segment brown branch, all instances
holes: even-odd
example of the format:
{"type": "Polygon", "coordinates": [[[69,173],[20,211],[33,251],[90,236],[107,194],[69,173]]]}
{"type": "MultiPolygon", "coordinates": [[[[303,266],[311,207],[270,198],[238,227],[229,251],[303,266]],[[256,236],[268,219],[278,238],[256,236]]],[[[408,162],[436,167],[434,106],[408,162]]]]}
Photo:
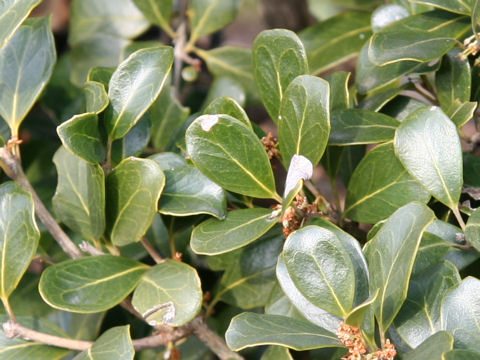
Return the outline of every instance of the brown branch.
{"type": "Polygon", "coordinates": [[[141,240],[141,242],[143,246],[146,250],[150,256],[157,264],[161,263],[165,261],[158,253],[154,247],[148,240],[147,238],[143,237],[141,240]]]}
{"type": "Polygon", "coordinates": [[[83,256],[81,252],[78,248],[68,236],[61,228],[47,209],[33,188],[25,174],[19,161],[10,151],[7,146],[5,146],[0,148],[0,165],[8,176],[15,181],[25,189],[31,193],[34,201],[36,214],[66,254],[67,253],[71,258],[79,258],[83,256]]]}

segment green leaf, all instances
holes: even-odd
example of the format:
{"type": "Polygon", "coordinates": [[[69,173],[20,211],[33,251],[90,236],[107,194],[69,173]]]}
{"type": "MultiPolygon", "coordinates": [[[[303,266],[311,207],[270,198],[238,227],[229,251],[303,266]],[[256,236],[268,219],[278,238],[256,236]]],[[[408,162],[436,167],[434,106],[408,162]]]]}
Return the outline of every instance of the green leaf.
{"type": "Polygon", "coordinates": [[[435,86],[438,99],[443,110],[448,114],[449,110],[454,106],[456,102],[464,103],[470,101],[471,87],[471,71],[469,62],[460,58],[461,51],[458,49],[454,49],[445,55],[442,59],[441,67],[435,74],[435,86]]]}
{"type": "Polygon", "coordinates": [[[214,100],[207,106],[203,112],[205,114],[215,115],[220,114],[225,114],[230,116],[240,121],[252,129],[252,125],[248,116],[245,111],[238,103],[238,102],[229,97],[223,96],[214,100]]]}
{"type": "Polygon", "coordinates": [[[368,299],[351,310],[351,311],[345,318],[345,323],[352,326],[356,326],[361,327],[364,322],[367,315],[372,310],[372,306],[373,302],[377,299],[379,292],[378,288],[368,299]]]}
{"type": "Polygon", "coordinates": [[[110,255],[100,255],[65,261],[49,267],[42,273],[39,285],[39,290],[44,301],[54,308],[72,312],[85,313],[99,312],[109,309],[118,304],[136,287],[143,273],[147,270],[147,266],[127,258],[110,255]]]}
{"type": "Polygon", "coordinates": [[[147,145],[150,139],[151,130],[150,113],[146,112],[140,119],[128,132],[123,138],[115,140],[112,145],[111,158],[114,163],[118,164],[124,159],[129,156],[140,156],[147,145]]]}
{"type": "Polygon", "coordinates": [[[447,291],[454,286],[459,284],[461,280],[460,275],[456,267],[448,261],[444,261],[429,268],[417,276],[411,279],[407,298],[400,311],[395,319],[394,323],[396,331],[403,341],[413,348],[417,348],[423,342],[438,331],[442,329],[441,322],[441,305],[444,297],[447,291]]]}
{"type": "Polygon", "coordinates": [[[100,132],[98,120],[98,115],[94,113],[86,113],[84,114],[76,115],[64,123],[57,127],[57,133],[63,145],[76,155],[91,163],[97,163],[102,161],[105,159],[106,153],[100,132]]]}
{"type": "Polygon", "coordinates": [[[474,247],[478,251],[480,251],[480,209],[476,209],[473,213],[469,218],[465,229],[465,233],[466,241],[474,247]]]}
{"type": "Polygon", "coordinates": [[[136,123],[157,98],[166,80],[172,66],[173,60],[173,52],[172,47],[164,47],[150,48],[138,50],[121,63],[110,79],[108,94],[110,101],[110,105],[106,112],[106,127],[110,138],[115,139],[122,138],[136,123]]]}
{"type": "Polygon", "coordinates": [[[170,18],[173,12],[174,0],[132,0],[135,4],[142,12],[147,19],[153,24],[157,25],[167,32],[171,37],[175,34],[170,25],[170,18]]]}
{"type": "MultiPolygon", "coordinates": [[[[55,44],[50,27],[50,21],[48,17],[29,19],[16,31],[14,35],[3,48],[0,48],[0,89],[0,115],[8,124],[14,137],[18,135],[18,128],[46,85],[52,73],[56,58],[55,44]]],[[[11,12],[7,12],[7,16],[12,14],[11,12]]]]}
{"type": "Polygon", "coordinates": [[[326,79],[329,83],[330,91],[330,113],[341,110],[344,110],[350,107],[350,95],[348,85],[350,79],[351,73],[343,71],[336,71],[328,76],[326,79]]]}
{"type": "Polygon", "coordinates": [[[265,306],[265,312],[266,314],[286,316],[299,319],[306,319],[295,307],[283,291],[280,285],[277,283],[272,290],[268,302],[265,306]]]}
{"type": "Polygon", "coordinates": [[[36,252],[40,236],[35,220],[33,200],[31,194],[15,183],[11,182],[6,182],[0,186],[0,209],[2,209],[2,215],[0,218],[0,298],[5,301],[15,289],[30,263],[36,252]]]}
{"type": "Polygon", "coordinates": [[[288,348],[281,346],[280,346],[273,345],[268,347],[266,351],[262,354],[262,356],[260,360],[293,360],[293,358],[290,353],[288,348]]]}
{"type": "Polygon", "coordinates": [[[464,181],[464,185],[474,187],[480,187],[480,157],[469,153],[464,152],[463,155],[463,169],[464,173],[463,175],[464,181]]]}
{"type": "MultiPolygon", "coordinates": [[[[90,69],[88,73],[87,82],[97,82],[102,84],[107,91],[108,89],[109,82],[116,68],[112,67],[102,67],[98,66],[90,69]]],[[[108,93],[107,96],[108,98],[108,93]]]]}
{"type": "Polygon", "coordinates": [[[460,196],[462,184],[462,160],[460,140],[455,126],[451,121],[438,107],[425,107],[416,111],[406,118],[397,129],[395,137],[395,153],[409,173],[421,184],[438,200],[451,208],[456,208],[460,196]]]}
{"type": "MultiPolygon", "coordinates": [[[[443,231],[443,226],[452,226],[453,229],[457,230],[457,228],[450,224],[444,223],[439,220],[434,220],[425,231],[423,235],[414,265],[412,276],[420,275],[422,273],[429,267],[439,263],[452,247],[450,242],[442,236],[435,234],[435,232],[443,231]],[[441,222],[441,225],[437,224],[441,222]]],[[[457,232],[462,232],[459,228],[457,232]]]]}
{"type": "Polygon", "coordinates": [[[373,224],[388,217],[395,211],[402,206],[412,201],[428,202],[430,195],[415,179],[410,176],[395,156],[392,142],[375,147],[366,155],[355,169],[348,186],[344,216],[355,221],[373,224]]]}
{"type": "Polygon", "coordinates": [[[373,31],[376,32],[394,22],[409,16],[410,14],[408,10],[404,7],[400,5],[396,4],[387,4],[379,7],[372,13],[371,21],[372,25],[373,31]]]}
{"type": "Polygon", "coordinates": [[[326,147],[330,130],[330,111],[329,113],[330,102],[329,98],[330,94],[328,82],[320,78],[308,75],[302,75],[297,77],[290,83],[285,91],[281,101],[278,120],[279,142],[284,164],[288,166],[293,155],[302,155],[306,157],[316,166],[320,160],[326,147]]]}
{"type": "Polygon", "coordinates": [[[79,233],[88,240],[93,242],[100,239],[104,232],[105,228],[105,176],[103,170],[100,165],[89,163],[71,153],[66,148],[61,147],[56,153],[53,159],[58,173],[58,184],[52,202],[55,212],[60,220],[72,230],[79,233]]]}
{"type": "Polygon", "coordinates": [[[76,356],[73,360],[133,360],[135,353],[132,341],[130,337],[130,325],[122,326],[113,327],[104,332],[94,343],[90,349],[84,351],[76,356]]]}
{"type": "Polygon", "coordinates": [[[99,114],[105,110],[109,103],[108,95],[103,84],[99,82],[93,81],[87,81],[84,86],[85,97],[86,103],[86,112],[90,112],[99,114]]]}
{"type": "Polygon", "coordinates": [[[401,122],[412,113],[417,110],[427,105],[425,102],[417,100],[406,96],[400,95],[396,97],[384,107],[383,106],[382,112],[390,116],[395,118],[401,122]]]}
{"type": "Polygon", "coordinates": [[[203,115],[196,119],[188,128],[186,134],[187,151],[195,165],[206,175],[216,183],[228,190],[249,196],[261,198],[276,198],[275,185],[273,174],[267,154],[261,143],[251,129],[239,121],[227,115],[203,115]]]}
{"type": "Polygon", "coordinates": [[[322,328],[305,321],[277,315],[264,315],[246,312],[239,315],[233,318],[225,335],[228,346],[235,351],[254,346],[263,345],[279,345],[288,347],[298,351],[327,347],[338,347],[342,346],[336,335],[322,328]]]}
{"type": "Polygon", "coordinates": [[[432,11],[408,17],[394,23],[380,30],[373,35],[369,44],[368,55],[371,62],[377,65],[382,65],[404,60],[423,62],[428,62],[437,59],[454,47],[457,42],[456,38],[461,38],[470,28],[469,18],[441,11],[432,11]]]}
{"type": "Polygon", "coordinates": [[[423,232],[434,219],[434,214],[426,205],[418,203],[411,203],[402,207],[393,213],[371,241],[369,241],[364,249],[370,272],[370,291],[373,292],[380,288],[380,293],[373,305],[380,332],[385,332],[391,324],[401,307],[407,295],[408,285],[414,262],[423,232]]]}
{"type": "Polygon", "coordinates": [[[443,353],[453,349],[453,338],[451,334],[445,331],[439,331],[430,337],[412,351],[407,353],[401,357],[405,360],[422,360],[441,359],[443,353]]]}
{"type": "Polygon", "coordinates": [[[223,189],[205,176],[196,168],[192,166],[186,166],[171,170],[165,170],[166,184],[159,203],[158,211],[163,214],[177,216],[186,216],[205,213],[212,215],[220,219],[225,218],[226,214],[226,197],[223,189]]]}
{"type": "Polygon", "coordinates": [[[151,138],[153,146],[157,149],[165,149],[170,144],[178,129],[182,126],[189,115],[190,110],[182,105],[175,97],[171,88],[165,86],[157,99],[152,106],[150,112],[151,116],[150,117],[152,123],[151,138]]]}
{"type": "Polygon", "coordinates": [[[30,13],[42,0],[8,0],[10,1],[5,1],[0,4],[0,30],[1,28],[0,37],[0,48],[2,48],[5,44],[12,36],[25,19],[27,18],[30,13]]]}
{"type": "Polygon", "coordinates": [[[353,264],[351,258],[346,252],[344,247],[335,234],[328,230],[315,226],[308,226],[296,231],[288,237],[284,247],[283,256],[288,272],[299,291],[314,305],[334,315],[345,318],[353,307],[355,292],[355,276],[353,264]]]}
{"type": "Polygon", "coordinates": [[[403,90],[408,90],[410,86],[407,84],[393,88],[386,87],[386,89],[381,89],[362,100],[358,105],[358,108],[366,110],[377,111],[377,112],[385,106],[389,102],[399,95],[403,90]]]}
{"type": "Polygon", "coordinates": [[[198,314],[201,309],[202,303],[202,291],[199,277],[195,269],[184,263],[174,260],[169,259],[153,267],[146,273],[143,276],[133,295],[132,304],[135,308],[151,326],[163,325],[176,326],[180,326],[190,321],[198,314]]]}
{"type": "Polygon", "coordinates": [[[457,349],[444,353],[442,360],[480,360],[480,354],[478,353],[466,350],[458,350],[457,349]]]}
{"type": "Polygon", "coordinates": [[[306,50],[311,74],[319,74],[339,64],[352,58],[357,55],[363,45],[371,35],[370,16],[369,12],[347,11],[319,23],[300,32],[299,36],[304,45],[306,50]]]}
{"type": "Polygon", "coordinates": [[[455,348],[459,348],[471,350],[476,352],[480,352],[480,329],[479,325],[480,309],[480,303],[478,295],[480,288],[480,280],[472,277],[467,277],[455,288],[446,295],[442,305],[442,322],[443,328],[451,333],[455,340],[455,348]]]}
{"type": "Polygon", "coordinates": [[[221,96],[229,97],[233,99],[238,102],[241,106],[245,105],[246,97],[246,93],[242,85],[238,82],[230,77],[216,77],[210,87],[207,96],[204,101],[203,107],[210,103],[214,100],[221,96]]]}
{"type": "Polygon", "coordinates": [[[275,225],[278,218],[273,214],[271,209],[257,208],[242,209],[230,211],[224,220],[210,219],[202,223],[193,230],[190,244],[193,251],[198,254],[213,255],[225,253],[239,248],[249,244],[259,238],[275,225]]]}
{"type": "Polygon", "coordinates": [[[161,167],[162,171],[169,170],[174,170],[174,169],[186,166],[187,164],[186,160],[181,156],[177,154],[168,152],[161,153],[155,154],[149,157],[149,159],[154,160],[161,167]]]}
{"type": "Polygon", "coordinates": [[[274,30],[266,30],[260,33],[255,39],[253,47],[253,65],[255,81],[262,101],[270,116],[274,122],[278,121],[280,106],[284,92],[292,80],[299,75],[307,74],[308,68],[306,55],[304,47],[302,43],[295,33],[284,29],[276,29],[274,30]]]}
{"type": "Polygon", "coordinates": [[[187,11],[190,22],[191,33],[189,42],[193,44],[201,36],[210,34],[224,27],[234,19],[240,6],[241,0],[193,0],[189,2],[189,7],[187,11]]]}
{"type": "Polygon", "coordinates": [[[331,121],[331,128],[329,144],[334,145],[352,145],[367,144],[383,142],[393,139],[395,131],[399,124],[397,120],[386,115],[372,111],[357,109],[345,109],[347,110],[338,111],[332,114],[331,121]]]}
{"type": "Polygon", "coordinates": [[[165,183],[165,178],[163,173],[157,163],[152,160],[135,158],[131,157],[124,160],[106,177],[107,219],[107,229],[110,239],[114,245],[123,246],[138,241],[146,233],[152,222],[157,210],[157,204],[165,183]]]}
{"type": "Polygon", "coordinates": [[[478,102],[467,102],[461,103],[457,101],[454,104],[446,113],[450,118],[452,122],[454,122],[458,128],[460,128],[473,118],[476,109],[477,109],[478,102]]]}
{"type": "Polygon", "coordinates": [[[449,11],[460,14],[470,15],[473,0],[464,0],[460,1],[456,0],[412,0],[412,2],[431,6],[436,7],[443,10],[449,11]]]}

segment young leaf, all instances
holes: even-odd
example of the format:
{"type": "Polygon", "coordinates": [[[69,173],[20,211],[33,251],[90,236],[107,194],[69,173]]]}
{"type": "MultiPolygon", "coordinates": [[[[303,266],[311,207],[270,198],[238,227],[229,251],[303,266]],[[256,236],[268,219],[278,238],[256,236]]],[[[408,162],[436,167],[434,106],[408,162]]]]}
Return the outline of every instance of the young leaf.
{"type": "Polygon", "coordinates": [[[445,331],[439,331],[434,334],[427,339],[421,344],[412,351],[405,354],[401,359],[408,360],[422,360],[441,359],[444,352],[452,350],[453,346],[453,338],[451,334],[445,331]]]}
{"type": "Polygon", "coordinates": [[[342,346],[336,335],[322,328],[305,321],[277,315],[264,315],[246,312],[239,315],[233,318],[225,335],[228,346],[235,351],[254,346],[263,345],[282,345],[297,350],[306,350],[327,347],[340,347],[342,346]]]}
{"type": "Polygon", "coordinates": [[[107,221],[107,230],[111,241],[117,246],[123,246],[138,241],[146,233],[152,222],[157,210],[157,204],[165,183],[165,177],[158,164],[152,160],[136,158],[131,157],[124,160],[106,177],[107,221]]]}
{"type": "Polygon", "coordinates": [[[216,183],[228,190],[249,196],[261,198],[276,198],[274,177],[267,154],[261,143],[251,129],[239,121],[227,115],[203,115],[196,119],[188,128],[186,134],[187,151],[196,166],[206,175],[216,183]]]}
{"type": "Polygon", "coordinates": [[[393,139],[395,131],[399,124],[397,120],[386,115],[372,111],[357,109],[347,109],[333,113],[331,119],[331,129],[329,141],[329,145],[352,145],[367,144],[383,142],[393,139]]]}
{"type": "Polygon", "coordinates": [[[274,30],[266,30],[262,32],[256,37],[253,47],[253,60],[254,76],[260,96],[270,116],[274,122],[278,122],[279,111],[284,92],[292,80],[299,75],[308,73],[308,67],[305,50],[302,43],[295,33],[288,30],[280,29],[274,30]]]}
{"type": "Polygon", "coordinates": [[[135,308],[151,326],[163,325],[176,326],[180,326],[190,321],[199,313],[202,303],[202,293],[200,279],[195,269],[184,263],[169,259],[153,267],[146,273],[143,276],[133,295],[132,304],[135,308]]]}
{"type": "Polygon", "coordinates": [[[214,100],[207,106],[203,112],[205,114],[209,114],[213,115],[220,114],[225,114],[230,116],[240,121],[252,129],[252,125],[248,116],[243,108],[233,99],[229,97],[223,96],[214,100]]]}
{"type": "Polygon", "coordinates": [[[371,36],[370,14],[366,12],[352,11],[347,11],[319,23],[300,32],[299,36],[305,47],[310,68],[310,73],[315,74],[321,73],[357,55],[363,44],[371,36]]]}
{"type": "Polygon", "coordinates": [[[166,215],[185,216],[206,213],[221,219],[225,218],[226,212],[226,197],[223,189],[201,173],[198,169],[193,166],[186,166],[171,170],[165,170],[166,184],[159,203],[159,212],[166,215]]]}
{"type": "Polygon", "coordinates": [[[375,223],[388,217],[395,211],[402,206],[410,202],[415,200],[426,203],[430,199],[430,194],[414,179],[410,176],[395,156],[392,143],[387,143],[376,147],[367,154],[358,165],[352,175],[352,179],[349,183],[344,213],[346,217],[356,221],[368,223],[375,223]]]}
{"type": "Polygon", "coordinates": [[[0,186],[0,209],[2,209],[2,215],[0,218],[0,298],[5,301],[15,289],[30,263],[37,250],[40,234],[35,221],[33,200],[31,194],[15,183],[11,182],[6,182],[0,186]]]}
{"type": "Polygon", "coordinates": [[[297,77],[290,83],[285,91],[281,101],[278,120],[279,142],[284,164],[287,168],[293,155],[302,155],[306,157],[316,166],[320,160],[327,144],[330,130],[330,111],[329,113],[330,101],[329,86],[328,82],[320,78],[308,75],[302,75],[297,77]]]}
{"type": "Polygon", "coordinates": [[[42,274],[39,285],[39,291],[44,301],[54,308],[79,313],[91,313],[103,311],[111,308],[121,302],[137,285],[142,275],[148,268],[147,266],[127,258],[109,255],[101,255],[69,260],[48,267],[42,274]]]}
{"type": "Polygon", "coordinates": [[[401,307],[407,295],[408,285],[414,262],[423,232],[434,219],[434,214],[426,205],[418,203],[411,203],[402,207],[393,213],[371,241],[369,241],[364,249],[370,272],[370,291],[373,292],[380,288],[380,293],[373,305],[374,310],[381,332],[385,332],[391,324],[401,307]]]}
{"type": "Polygon", "coordinates": [[[94,81],[87,81],[84,86],[85,97],[86,107],[86,113],[90,112],[99,114],[105,110],[108,105],[109,101],[107,92],[104,85],[102,83],[94,81]]]}
{"type": "Polygon", "coordinates": [[[334,315],[345,318],[353,307],[355,292],[355,275],[352,261],[341,242],[331,231],[315,226],[307,226],[293,233],[288,237],[284,247],[283,256],[288,272],[299,291],[314,305],[334,315]]]}
{"type": "Polygon", "coordinates": [[[250,208],[230,211],[224,220],[210,219],[202,223],[193,229],[190,244],[193,251],[198,254],[215,255],[231,251],[247,245],[257,239],[274,226],[277,221],[277,217],[273,214],[271,209],[257,208],[250,208]]]}
{"type": "Polygon", "coordinates": [[[90,349],[84,351],[76,356],[73,360],[133,360],[135,353],[130,335],[130,325],[122,326],[113,327],[104,332],[95,342],[90,349]]]}
{"type": "MultiPolygon", "coordinates": [[[[45,17],[29,19],[17,30],[12,38],[0,51],[0,93],[0,116],[4,118],[11,130],[13,136],[17,136],[19,126],[39,96],[51,76],[56,59],[56,54],[54,41],[50,26],[50,18],[45,17]]],[[[7,16],[13,13],[7,12],[7,16]]]]}
{"type": "Polygon", "coordinates": [[[12,0],[8,1],[5,1],[0,4],[0,48],[2,48],[5,44],[15,32],[17,29],[28,16],[33,9],[42,1],[40,0],[12,0]]]}
{"type": "Polygon", "coordinates": [[[165,31],[172,37],[175,33],[172,29],[170,25],[170,18],[172,14],[174,4],[174,0],[133,0],[136,6],[141,10],[144,15],[151,23],[159,26],[165,31]]]}
{"type": "Polygon", "coordinates": [[[108,94],[110,101],[110,106],[108,107],[105,115],[106,125],[109,137],[114,140],[125,136],[157,98],[171,69],[173,61],[173,52],[171,47],[158,47],[138,50],[121,63],[110,79],[108,94]]]}
{"type": "Polygon", "coordinates": [[[65,148],[68,148],[71,152],[89,162],[96,163],[103,161],[105,158],[106,152],[103,143],[99,128],[98,115],[94,113],[86,113],[74,116],[57,127],[57,133],[65,148]]]}
{"type": "Polygon", "coordinates": [[[451,121],[438,107],[425,107],[416,111],[406,118],[397,129],[395,136],[395,153],[409,173],[420,183],[438,200],[451,208],[455,208],[459,200],[462,184],[462,160],[460,140],[455,126],[451,121]]]}
{"type": "Polygon", "coordinates": [[[61,147],[56,153],[53,159],[58,173],[58,183],[55,195],[52,200],[53,207],[58,217],[64,224],[90,241],[99,240],[103,234],[105,229],[105,178],[103,170],[98,164],[91,164],[76,156],[71,153],[65,148],[61,147]]]}

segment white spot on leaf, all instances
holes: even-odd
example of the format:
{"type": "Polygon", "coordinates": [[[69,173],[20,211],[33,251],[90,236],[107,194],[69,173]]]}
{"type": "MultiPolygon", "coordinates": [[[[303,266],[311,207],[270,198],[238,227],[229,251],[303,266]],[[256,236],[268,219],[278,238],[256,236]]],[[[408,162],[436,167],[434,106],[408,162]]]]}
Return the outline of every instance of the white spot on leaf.
{"type": "Polygon", "coordinates": [[[297,184],[299,180],[307,180],[311,178],[313,174],[313,165],[310,160],[305,157],[301,155],[294,155],[291,160],[288,171],[285,185],[284,196],[285,197],[294,189],[297,184]]]}
{"type": "Polygon", "coordinates": [[[204,116],[201,116],[200,124],[203,131],[209,132],[213,127],[213,126],[217,124],[219,120],[219,116],[217,115],[202,115],[204,116]]]}
{"type": "Polygon", "coordinates": [[[170,302],[158,304],[150,308],[143,313],[142,316],[148,323],[148,324],[152,326],[156,326],[159,322],[155,319],[148,319],[154,316],[163,311],[163,316],[161,320],[162,324],[167,324],[172,323],[175,317],[176,313],[175,305],[172,301],[168,301],[170,302]]]}

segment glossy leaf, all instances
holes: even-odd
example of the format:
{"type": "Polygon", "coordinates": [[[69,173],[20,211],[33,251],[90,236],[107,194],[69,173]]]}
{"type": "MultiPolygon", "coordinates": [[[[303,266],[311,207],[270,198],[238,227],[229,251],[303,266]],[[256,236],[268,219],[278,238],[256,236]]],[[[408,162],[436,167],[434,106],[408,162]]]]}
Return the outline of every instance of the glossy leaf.
{"type": "Polygon", "coordinates": [[[480,210],[477,209],[469,218],[465,229],[465,233],[466,241],[474,247],[478,251],[480,251],[480,210]]]}
{"type": "Polygon", "coordinates": [[[213,115],[220,114],[225,114],[230,116],[240,121],[252,129],[252,125],[244,109],[233,99],[229,97],[222,96],[212,101],[204,110],[204,114],[209,114],[213,115]]]}
{"type": "Polygon", "coordinates": [[[135,352],[134,350],[132,341],[130,337],[130,325],[122,326],[113,327],[104,332],[94,343],[90,349],[84,351],[76,356],[73,360],[133,360],[135,352]]]}
{"type": "Polygon", "coordinates": [[[345,217],[349,218],[356,221],[367,223],[375,223],[388,217],[395,211],[402,206],[410,202],[415,200],[426,203],[430,199],[430,194],[414,179],[410,176],[395,156],[392,142],[375,147],[365,156],[356,168],[349,183],[345,207],[345,217]]]}
{"type": "Polygon", "coordinates": [[[334,145],[352,145],[367,144],[383,142],[393,139],[395,131],[399,124],[397,120],[381,113],[366,110],[354,109],[349,109],[338,111],[331,115],[331,128],[329,144],[334,145]]]}
{"type": "Polygon", "coordinates": [[[355,291],[355,275],[352,261],[339,239],[331,231],[315,226],[307,226],[293,233],[288,237],[284,247],[283,256],[288,272],[299,291],[312,303],[318,307],[344,319],[353,307],[355,291]]]}
{"type": "Polygon", "coordinates": [[[103,311],[111,308],[121,302],[137,285],[143,273],[147,270],[147,266],[127,258],[109,255],[100,255],[65,261],[49,267],[42,273],[39,285],[39,290],[42,297],[50,306],[62,310],[81,313],[90,313],[103,311]]]}
{"type": "Polygon", "coordinates": [[[396,131],[395,140],[395,153],[409,173],[431,193],[435,198],[451,208],[456,207],[460,196],[462,184],[462,159],[460,141],[455,125],[450,120],[438,107],[425,107],[414,112],[404,120],[396,131]]]}
{"type": "Polygon", "coordinates": [[[401,122],[412,113],[417,110],[427,105],[425,102],[417,100],[406,96],[400,95],[396,97],[384,107],[381,111],[390,116],[395,118],[401,122]]]}
{"type": "Polygon", "coordinates": [[[150,140],[151,128],[150,113],[146,112],[140,119],[128,132],[123,138],[115,140],[112,145],[111,156],[113,163],[118,164],[124,159],[130,156],[139,156],[147,146],[150,140]]]}
{"type": "Polygon", "coordinates": [[[288,166],[293,155],[302,155],[306,157],[316,166],[320,160],[326,147],[330,130],[330,99],[329,84],[325,80],[309,75],[302,75],[295,78],[288,86],[284,93],[280,106],[278,121],[278,134],[281,153],[284,164],[288,166]]]}
{"type": "Polygon", "coordinates": [[[326,347],[338,347],[342,346],[336,335],[322,328],[305,321],[276,315],[264,315],[246,312],[234,317],[225,335],[228,346],[235,351],[254,346],[263,345],[282,345],[297,350],[305,350],[326,347]]]}
{"type": "Polygon", "coordinates": [[[171,47],[159,47],[139,50],[130,56],[123,62],[119,66],[113,74],[109,84],[108,94],[110,101],[110,105],[106,113],[106,126],[110,139],[117,139],[123,137],[136,123],[157,98],[166,80],[172,66],[173,60],[173,52],[171,47]]]}
{"type": "Polygon", "coordinates": [[[405,354],[401,359],[410,360],[422,360],[441,359],[444,352],[452,350],[453,346],[453,338],[451,334],[445,331],[439,331],[434,334],[417,347],[412,351],[405,354]]]}
{"type": "Polygon", "coordinates": [[[107,107],[109,102],[108,95],[103,84],[95,81],[87,81],[84,86],[85,97],[86,103],[86,112],[99,113],[103,112],[107,107]]]}
{"type": "MultiPolygon", "coordinates": [[[[437,232],[444,231],[443,227],[451,226],[453,231],[458,229],[450,224],[438,220],[434,220],[426,229],[423,235],[414,265],[412,276],[416,276],[421,274],[428,268],[441,262],[442,258],[452,249],[450,242],[437,232]],[[441,222],[441,225],[437,224],[441,222]]],[[[462,232],[459,228],[457,232],[462,232]]]]}
{"type": "Polygon", "coordinates": [[[347,11],[319,23],[300,32],[299,36],[304,45],[306,50],[311,74],[318,74],[327,70],[357,55],[363,44],[371,36],[370,16],[367,12],[347,11]]]}
{"type": "Polygon", "coordinates": [[[223,189],[205,176],[196,168],[192,166],[186,166],[180,168],[164,171],[166,179],[166,185],[162,193],[158,208],[160,213],[168,215],[179,216],[186,216],[204,213],[212,215],[220,219],[226,218],[226,197],[223,189]]]}
{"type": "MultiPolygon", "coordinates": [[[[116,69],[113,67],[107,67],[97,66],[91,68],[88,73],[87,82],[96,82],[100,83],[104,86],[107,91],[108,89],[109,82],[113,74],[116,69]]],[[[107,96],[108,98],[108,93],[107,96]]]]}
{"type": "Polygon", "coordinates": [[[107,229],[110,239],[115,245],[120,246],[126,245],[138,241],[144,235],[150,226],[157,211],[157,204],[165,183],[165,178],[163,173],[157,163],[152,160],[135,158],[126,158],[106,177],[107,221],[107,229]]]}
{"type": "Polygon", "coordinates": [[[155,154],[149,157],[149,159],[154,160],[161,167],[162,171],[169,170],[174,170],[174,169],[186,166],[187,164],[186,160],[181,156],[177,154],[169,152],[165,152],[161,153],[155,154]]]}
{"type": "Polygon", "coordinates": [[[0,207],[2,215],[0,218],[0,298],[5,301],[15,289],[30,263],[36,252],[40,236],[35,220],[33,200],[31,194],[15,183],[11,182],[6,182],[0,186],[0,207]]]}
{"type": "Polygon", "coordinates": [[[460,14],[470,15],[471,9],[472,0],[456,1],[458,0],[413,0],[412,2],[423,4],[436,7],[444,10],[449,11],[460,14]]]}
{"type": "Polygon", "coordinates": [[[66,148],[61,147],[56,153],[53,159],[58,173],[58,183],[55,195],[52,200],[53,207],[59,219],[66,225],[74,231],[79,233],[87,239],[93,242],[100,239],[104,232],[105,228],[105,176],[103,170],[99,164],[91,164],[69,152],[66,148]]]}
{"type": "Polygon", "coordinates": [[[460,128],[473,118],[476,108],[477,110],[478,102],[469,102],[469,101],[462,103],[457,100],[449,110],[446,113],[450,118],[453,121],[459,129],[460,128]]]}
{"type": "Polygon", "coordinates": [[[345,323],[354,326],[362,327],[363,322],[364,323],[365,319],[369,312],[371,312],[373,302],[377,299],[379,292],[378,288],[377,291],[371,295],[368,299],[351,310],[351,312],[347,315],[345,319],[345,323]]]}
{"type": "Polygon", "coordinates": [[[9,0],[3,2],[0,6],[0,48],[4,46],[5,44],[11,37],[22,23],[28,16],[31,11],[42,1],[40,0],[9,0]]]}
{"type": "Polygon", "coordinates": [[[239,121],[227,115],[203,115],[196,119],[188,128],[186,134],[187,151],[196,166],[213,181],[228,190],[249,196],[263,198],[275,197],[275,185],[272,171],[268,157],[261,143],[251,129],[239,121]]]}
{"type": "Polygon", "coordinates": [[[213,255],[220,254],[234,250],[249,244],[259,238],[275,225],[278,219],[270,209],[258,208],[250,208],[230,211],[224,220],[210,219],[195,227],[192,233],[190,245],[193,251],[198,254],[213,255]]]}
{"type": "Polygon", "coordinates": [[[470,24],[466,17],[440,11],[432,11],[408,17],[394,23],[380,30],[373,35],[369,45],[368,54],[370,60],[377,65],[381,65],[395,62],[403,60],[408,60],[422,62],[426,62],[434,60],[440,57],[454,47],[458,38],[459,38],[469,30],[470,24]]]}
{"type": "Polygon", "coordinates": [[[287,176],[286,176],[284,192],[282,204],[282,213],[284,213],[288,207],[302,188],[304,181],[308,180],[312,177],[313,173],[313,165],[310,160],[303,156],[294,154],[291,160],[288,169],[287,176]]]}
{"type": "Polygon", "coordinates": [[[349,90],[348,85],[350,79],[351,73],[342,71],[338,71],[329,75],[326,79],[329,83],[330,91],[330,113],[332,113],[340,110],[344,110],[350,107],[350,102],[351,102],[349,90]]]}
{"type": "Polygon", "coordinates": [[[132,304],[135,308],[151,326],[161,325],[180,326],[192,320],[200,311],[202,304],[202,293],[200,279],[195,269],[184,263],[174,260],[169,259],[151,268],[148,272],[144,274],[139,284],[135,290],[132,300],[132,304]]]}
{"type": "Polygon", "coordinates": [[[174,0],[133,0],[135,4],[142,12],[147,19],[152,23],[159,26],[172,36],[174,33],[170,26],[170,18],[172,14],[174,5],[174,0]]]}
{"type": "Polygon", "coordinates": [[[372,25],[373,31],[376,32],[394,22],[402,19],[409,16],[410,14],[406,8],[400,5],[396,4],[387,4],[379,7],[372,13],[371,21],[372,25]]]}
{"type": "Polygon", "coordinates": [[[366,110],[377,111],[377,112],[381,109],[388,103],[400,94],[404,90],[408,90],[409,86],[410,85],[406,84],[405,85],[392,88],[387,87],[386,89],[381,89],[378,91],[365,98],[358,104],[358,108],[366,110]]]}
{"type": "Polygon", "coordinates": [[[98,115],[94,113],[83,113],[85,114],[76,115],[67,121],[63,123],[57,128],[57,132],[63,145],[76,155],[91,163],[97,163],[103,161],[105,158],[106,153],[100,132],[98,120],[98,115]]]}
{"type": "Polygon", "coordinates": [[[295,33],[288,30],[280,29],[274,30],[266,30],[262,32],[256,37],[253,47],[253,64],[255,81],[262,101],[270,116],[274,122],[278,121],[280,106],[285,90],[292,80],[299,75],[307,74],[308,68],[305,50],[302,43],[295,33]]]}
{"type": "Polygon", "coordinates": [[[380,293],[373,305],[380,332],[386,331],[391,324],[401,307],[407,295],[408,285],[414,262],[423,232],[428,225],[433,221],[434,213],[426,206],[419,203],[411,203],[402,207],[393,213],[372,240],[368,242],[364,250],[370,271],[370,291],[373,292],[380,288],[380,293]]]}
{"type": "MultiPolygon", "coordinates": [[[[13,136],[17,136],[19,126],[39,96],[51,76],[56,59],[56,54],[54,41],[50,26],[50,18],[33,18],[26,21],[4,47],[0,49],[0,90],[0,115],[9,125],[13,136]]],[[[13,14],[7,11],[7,16],[13,14]]]]}
{"type": "Polygon", "coordinates": [[[273,315],[281,315],[304,320],[305,318],[295,307],[283,291],[280,285],[277,283],[273,288],[268,300],[267,304],[265,306],[265,313],[273,315]]]}
{"type": "Polygon", "coordinates": [[[442,305],[442,322],[443,328],[451,333],[455,340],[455,347],[471,350],[476,352],[480,352],[480,330],[479,326],[480,306],[478,295],[480,288],[480,280],[472,277],[467,277],[455,288],[446,295],[442,305]]]}

